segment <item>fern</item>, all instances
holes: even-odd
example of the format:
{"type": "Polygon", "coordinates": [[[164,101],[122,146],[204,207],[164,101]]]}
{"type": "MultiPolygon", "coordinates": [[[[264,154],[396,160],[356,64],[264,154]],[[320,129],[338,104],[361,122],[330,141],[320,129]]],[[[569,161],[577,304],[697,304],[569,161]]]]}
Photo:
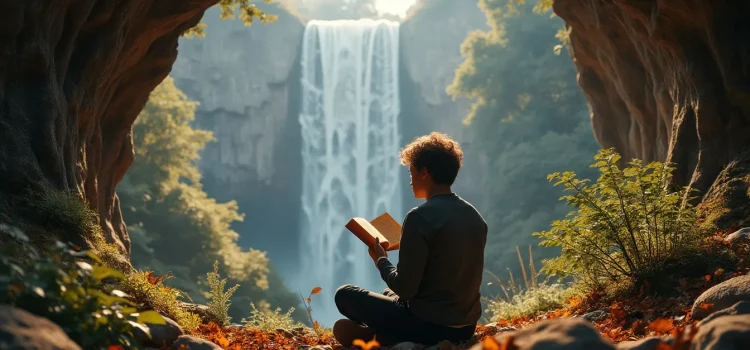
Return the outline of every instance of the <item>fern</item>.
{"type": "Polygon", "coordinates": [[[226,285],[227,279],[221,279],[218,270],[218,260],[214,264],[214,271],[207,273],[207,283],[210,289],[210,300],[208,304],[209,311],[216,319],[220,321],[222,326],[228,325],[231,319],[228,315],[229,306],[231,305],[231,297],[240,285],[236,285],[230,288],[225,293],[224,289],[226,285]]]}

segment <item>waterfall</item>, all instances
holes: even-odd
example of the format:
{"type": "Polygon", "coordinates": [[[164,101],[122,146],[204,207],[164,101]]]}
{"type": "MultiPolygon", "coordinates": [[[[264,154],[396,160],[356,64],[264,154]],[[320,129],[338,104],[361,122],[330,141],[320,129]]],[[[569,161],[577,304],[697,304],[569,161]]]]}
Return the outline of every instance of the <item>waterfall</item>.
{"type": "Polygon", "coordinates": [[[399,177],[404,170],[399,163],[399,140],[398,118],[400,107],[398,84],[398,23],[384,20],[338,20],[334,21],[310,21],[305,29],[301,61],[302,69],[302,104],[299,119],[301,124],[303,169],[301,246],[302,276],[295,282],[303,293],[314,286],[321,286],[324,292],[315,300],[316,316],[326,323],[332,322],[338,314],[333,302],[333,292],[340,284],[354,284],[367,288],[385,288],[365,246],[343,227],[354,215],[370,219],[386,211],[390,212],[397,220],[403,216],[399,177]]]}

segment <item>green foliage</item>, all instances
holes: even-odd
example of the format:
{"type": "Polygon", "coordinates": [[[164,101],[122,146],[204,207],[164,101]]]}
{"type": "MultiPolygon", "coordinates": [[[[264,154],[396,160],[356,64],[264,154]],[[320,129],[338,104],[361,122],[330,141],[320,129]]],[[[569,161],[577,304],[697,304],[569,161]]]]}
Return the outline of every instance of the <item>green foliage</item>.
{"type": "Polygon", "coordinates": [[[242,320],[242,323],[247,327],[251,329],[258,329],[264,331],[271,331],[279,329],[283,329],[287,330],[301,326],[303,325],[293,319],[292,314],[295,310],[292,306],[286,313],[281,313],[281,309],[277,308],[273,311],[270,310],[270,306],[266,303],[261,304],[260,309],[256,308],[255,304],[251,302],[251,314],[249,318],[242,320]]]}
{"type": "Polygon", "coordinates": [[[92,234],[101,230],[98,226],[98,218],[95,212],[92,211],[79,195],[72,191],[62,191],[51,189],[47,189],[42,192],[28,195],[29,201],[33,203],[39,218],[43,218],[43,222],[50,230],[63,232],[68,236],[74,236],[83,238],[91,236],[92,234]]]}
{"type": "Polygon", "coordinates": [[[271,269],[265,253],[254,249],[242,249],[237,243],[239,234],[231,228],[232,223],[243,219],[235,202],[219,203],[205,192],[200,182],[201,175],[196,165],[200,152],[214,137],[210,131],[194,129],[191,124],[195,117],[196,102],[190,100],[174,85],[173,78],[169,77],[153,91],[147,104],[133,126],[133,137],[136,159],[117,188],[125,221],[127,222],[132,244],[131,261],[136,268],[173,276],[166,283],[187,293],[198,303],[207,303],[203,276],[212,270],[211,262],[219,261],[219,270],[233,282],[242,285],[230,312],[236,315],[248,315],[250,301],[266,300],[278,306],[289,307],[297,304],[293,294],[285,290],[281,281],[271,269]]]}
{"type": "Polygon", "coordinates": [[[532,316],[542,312],[554,310],[563,307],[567,300],[576,294],[575,290],[560,283],[550,284],[548,280],[539,281],[540,275],[535,266],[531,246],[529,246],[529,256],[528,271],[525,265],[520,250],[516,245],[519,264],[523,277],[523,286],[516,283],[513,273],[508,268],[509,280],[504,281],[490,271],[484,271],[495,279],[487,284],[497,286],[503,293],[483,300],[487,307],[485,314],[492,320],[503,319],[508,320],[518,317],[532,316]]]}
{"type": "Polygon", "coordinates": [[[617,165],[620,158],[611,148],[598,153],[592,166],[598,169],[600,175],[596,183],[578,179],[574,172],[553,173],[548,177],[557,186],[562,186],[568,194],[560,198],[574,209],[567,218],[553,222],[551,229],[533,234],[542,238],[544,246],[557,246],[562,248],[562,254],[546,263],[544,271],[557,275],[572,276],[590,286],[600,286],[610,281],[638,282],[645,276],[659,277],[658,271],[664,270],[671,262],[690,260],[692,254],[698,251],[702,236],[697,229],[697,211],[688,203],[683,203],[683,199],[690,194],[687,188],[671,188],[669,184],[674,168],[672,164],[656,162],[645,165],[639,160],[632,160],[626,168],[622,169],[617,165]]]}
{"type": "MultiPolygon", "coordinates": [[[[514,264],[514,246],[539,242],[530,234],[548,226],[553,220],[564,217],[567,211],[564,204],[557,201],[559,194],[549,188],[545,176],[562,168],[574,169],[583,175],[588,175],[587,161],[598,148],[591,130],[588,107],[576,83],[576,71],[569,57],[554,54],[559,41],[554,35],[562,26],[562,20],[535,12],[533,4],[521,5],[504,0],[482,0],[478,2],[487,19],[491,30],[472,32],[460,47],[465,60],[457,69],[454,81],[446,90],[455,98],[462,97],[472,101],[472,108],[465,120],[471,140],[471,154],[478,154],[487,175],[479,184],[487,195],[476,203],[488,222],[489,230],[485,261],[489,271],[503,271],[514,264]]],[[[559,250],[543,248],[536,252],[537,257],[549,257],[557,254],[559,250]]]]}
{"type": "Polygon", "coordinates": [[[181,308],[179,299],[182,298],[184,293],[178,289],[167,286],[163,284],[163,279],[152,282],[150,273],[141,271],[136,271],[127,275],[125,279],[120,283],[121,288],[135,301],[140,308],[144,308],[156,310],[163,313],[180,325],[184,331],[189,333],[197,329],[201,322],[199,316],[193,313],[185,311],[181,308]]]}
{"type": "MultiPolygon", "coordinates": [[[[223,19],[235,19],[238,15],[245,25],[251,25],[256,18],[263,23],[268,23],[276,20],[276,16],[270,15],[261,10],[249,0],[219,0],[219,4],[221,11],[220,17],[223,19]]],[[[189,37],[204,37],[206,24],[202,22],[184,33],[184,36],[189,37]]],[[[271,2],[271,0],[264,0],[267,4],[271,2]]]]}
{"type": "Polygon", "coordinates": [[[230,288],[225,292],[226,279],[220,279],[218,267],[218,262],[214,262],[214,271],[207,273],[207,283],[210,289],[210,300],[208,304],[209,312],[218,320],[223,324],[219,324],[223,326],[229,325],[231,319],[228,315],[231,297],[240,285],[236,285],[230,288]]]}
{"type": "Polygon", "coordinates": [[[125,277],[121,272],[102,266],[96,255],[86,252],[76,252],[71,246],[58,242],[43,250],[37,250],[28,243],[28,239],[20,230],[0,224],[0,231],[10,235],[13,239],[0,245],[0,304],[9,304],[50,320],[58,325],[76,342],[84,349],[106,349],[113,345],[120,345],[129,349],[139,347],[132,337],[134,326],[149,331],[142,323],[165,323],[164,319],[155,312],[138,313],[133,303],[126,299],[126,294],[111,287],[125,277]]]}
{"type": "Polygon", "coordinates": [[[486,300],[487,308],[485,312],[488,314],[491,320],[503,319],[508,320],[518,317],[531,317],[543,312],[559,309],[563,307],[565,303],[571,296],[568,289],[565,285],[557,283],[554,284],[542,283],[535,287],[515,294],[510,299],[496,298],[486,300]]]}

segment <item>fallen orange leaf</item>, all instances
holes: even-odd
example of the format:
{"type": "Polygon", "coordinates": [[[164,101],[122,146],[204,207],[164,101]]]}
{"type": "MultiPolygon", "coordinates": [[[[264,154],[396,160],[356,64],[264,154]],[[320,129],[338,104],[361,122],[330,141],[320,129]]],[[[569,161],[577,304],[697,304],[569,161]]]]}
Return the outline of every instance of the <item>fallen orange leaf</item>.
{"type": "Polygon", "coordinates": [[[380,346],[379,342],[376,341],[376,339],[371,340],[365,343],[362,339],[355,339],[352,344],[355,346],[358,346],[362,348],[362,350],[372,350],[370,349],[376,348],[380,346]]]}
{"type": "Polygon", "coordinates": [[[648,326],[650,330],[657,332],[668,332],[674,329],[673,319],[658,318],[650,323],[649,324],[648,326]]]}
{"type": "Polygon", "coordinates": [[[490,336],[485,338],[484,338],[482,342],[482,350],[501,350],[502,343],[501,345],[494,337],[490,336]]]}

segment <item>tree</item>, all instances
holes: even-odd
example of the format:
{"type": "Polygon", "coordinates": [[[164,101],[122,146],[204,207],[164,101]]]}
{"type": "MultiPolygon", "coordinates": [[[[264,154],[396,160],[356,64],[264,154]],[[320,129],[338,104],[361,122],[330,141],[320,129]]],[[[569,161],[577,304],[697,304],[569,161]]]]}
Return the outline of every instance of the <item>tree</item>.
{"type": "Polygon", "coordinates": [[[244,309],[247,316],[251,302],[272,297],[274,303],[280,302],[285,307],[296,306],[296,298],[284,289],[279,280],[273,276],[274,285],[269,285],[269,262],[264,253],[253,249],[243,250],[236,243],[239,235],[230,228],[231,223],[242,218],[235,202],[218,203],[203,191],[200,181],[200,173],[195,163],[206,143],[214,140],[211,132],[192,128],[190,124],[194,119],[197,103],[189,100],[175,85],[171,77],[167,77],[152,93],[150,99],[134,124],[133,135],[136,159],[117,189],[133,244],[131,261],[136,268],[153,270],[160,274],[171,272],[174,276],[170,283],[185,291],[194,299],[201,302],[203,289],[197,282],[202,281],[207,272],[211,272],[213,261],[221,261],[222,271],[234,282],[242,284],[234,299],[245,297],[244,303],[235,303],[235,308],[244,309]]]}
{"type": "MultiPolygon", "coordinates": [[[[492,30],[472,32],[461,47],[465,60],[456,71],[455,80],[448,88],[449,95],[466,97],[473,100],[472,109],[465,122],[473,133],[473,144],[487,161],[489,172],[483,185],[487,192],[486,200],[480,204],[490,229],[486,251],[486,267],[495,273],[516,266],[516,245],[536,244],[540,241],[530,236],[533,232],[546,228],[555,219],[562,218],[566,212],[565,206],[557,202],[558,192],[550,187],[546,179],[548,173],[571,168],[581,174],[588,175],[587,162],[597,149],[587,116],[585,100],[575,85],[575,70],[567,59],[554,53],[553,48],[559,43],[554,34],[561,22],[532,12],[532,5],[508,6],[508,1],[480,0],[480,6],[487,17],[492,30]]],[[[556,250],[543,250],[535,257],[545,257],[554,254],[556,250]]]]}

